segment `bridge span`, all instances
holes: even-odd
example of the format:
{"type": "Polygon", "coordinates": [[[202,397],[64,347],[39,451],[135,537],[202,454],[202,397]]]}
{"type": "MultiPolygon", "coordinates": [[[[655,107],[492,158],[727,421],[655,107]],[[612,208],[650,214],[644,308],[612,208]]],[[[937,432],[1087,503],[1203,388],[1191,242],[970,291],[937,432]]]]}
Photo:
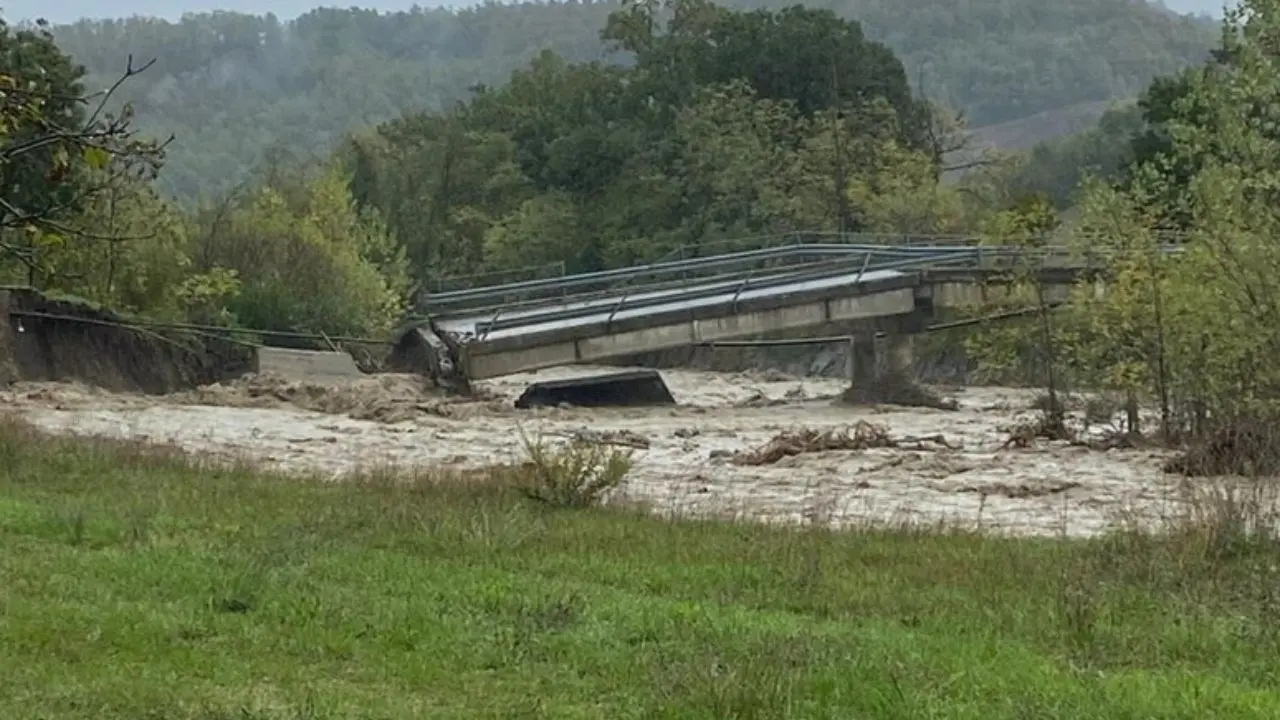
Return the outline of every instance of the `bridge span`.
{"type": "Polygon", "coordinates": [[[852,335],[878,329],[899,336],[922,331],[937,309],[978,304],[1016,266],[1034,273],[1060,298],[1075,281],[1100,269],[1100,262],[1079,257],[1061,246],[1026,249],[960,243],[945,245],[801,244],[665,262],[623,269],[427,294],[419,306],[429,318],[428,340],[447,358],[442,362],[465,382],[561,365],[593,362],[650,351],[746,338],[784,331],[838,327],[852,335]]]}

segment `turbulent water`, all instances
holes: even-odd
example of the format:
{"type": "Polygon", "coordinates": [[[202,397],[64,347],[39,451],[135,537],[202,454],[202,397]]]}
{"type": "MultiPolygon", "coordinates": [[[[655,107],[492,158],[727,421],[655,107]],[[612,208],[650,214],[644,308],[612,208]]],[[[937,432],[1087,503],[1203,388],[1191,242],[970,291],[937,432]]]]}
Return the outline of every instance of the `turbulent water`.
{"type": "MultiPolygon", "coordinates": [[[[51,431],[167,441],[199,453],[248,458],[279,470],[340,476],[358,469],[382,466],[478,467],[522,458],[521,433],[557,443],[580,431],[615,432],[646,439],[649,447],[634,450],[635,465],[621,494],[663,512],[851,525],[873,521],[948,522],[1019,534],[1093,535],[1116,522],[1150,522],[1169,515],[1178,505],[1178,481],[1160,472],[1161,454],[1136,450],[1097,451],[1061,443],[1043,443],[1027,449],[1002,449],[1013,425],[1030,417],[1033,392],[975,387],[954,391],[961,408],[951,411],[885,407],[849,408],[831,402],[843,387],[839,380],[800,380],[778,376],[669,370],[662,372],[679,404],[668,408],[514,410],[510,402],[535,376],[512,376],[482,384],[484,401],[445,400],[409,376],[379,376],[344,387],[315,387],[261,377],[164,398],[116,395],[68,384],[19,385],[1,398],[32,422],[51,431]],[[896,438],[942,435],[951,448],[905,444],[899,448],[804,453],[759,466],[732,463],[731,455],[763,445],[780,432],[798,428],[840,428],[862,421],[883,425],[896,438]]],[[[599,371],[568,367],[536,374],[542,380],[599,371]]]]}

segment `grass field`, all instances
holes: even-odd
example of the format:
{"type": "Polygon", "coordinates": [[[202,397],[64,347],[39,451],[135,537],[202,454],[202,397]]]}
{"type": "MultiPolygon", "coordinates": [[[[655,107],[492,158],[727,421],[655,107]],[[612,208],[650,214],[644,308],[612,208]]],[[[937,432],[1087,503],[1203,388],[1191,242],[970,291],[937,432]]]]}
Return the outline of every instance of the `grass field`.
{"type": "Polygon", "coordinates": [[[0,719],[549,717],[562,718],[1188,718],[1280,718],[1280,555],[1275,544],[1246,538],[1218,517],[1164,541],[1128,534],[1091,542],[993,539],[958,533],[891,531],[847,533],[723,523],[666,521],[623,511],[549,509],[512,491],[499,472],[488,478],[374,478],[338,484],[197,467],[172,452],[94,441],[51,440],[10,422],[0,426],[0,719]]]}

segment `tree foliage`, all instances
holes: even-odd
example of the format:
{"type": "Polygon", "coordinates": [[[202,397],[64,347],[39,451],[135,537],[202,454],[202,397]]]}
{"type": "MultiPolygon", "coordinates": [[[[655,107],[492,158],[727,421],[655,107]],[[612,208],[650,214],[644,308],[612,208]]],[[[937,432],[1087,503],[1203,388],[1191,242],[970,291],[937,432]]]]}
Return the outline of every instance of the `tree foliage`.
{"type": "Polygon", "coordinates": [[[795,232],[878,230],[904,232],[957,227],[965,222],[964,202],[938,184],[939,160],[930,108],[912,98],[902,67],[884,47],[864,39],[858,26],[822,10],[734,13],[698,0],[678,0],[665,5],[629,5],[612,17],[604,34],[636,54],[636,63],[626,68],[596,62],[572,63],[547,51],[497,88],[480,88],[471,100],[448,111],[412,114],[350,139],[342,153],[353,175],[353,191],[362,206],[376,209],[406,245],[417,281],[429,284],[445,275],[560,262],[572,272],[656,259],[682,246],[734,237],[795,232]],[[747,39],[769,49],[773,71],[764,74],[749,59],[747,39]],[[798,39],[815,36],[826,50],[810,55],[798,39]],[[810,74],[825,61],[825,79],[815,85],[810,74]],[[891,193],[911,204],[885,198],[891,193]]]}
{"type": "MultiPolygon", "coordinates": [[[[1059,322],[1063,330],[1062,346],[1074,376],[1091,386],[1158,398],[1166,432],[1177,435],[1276,420],[1280,378],[1272,359],[1280,348],[1280,250],[1275,241],[1280,227],[1280,1],[1246,0],[1223,21],[1223,46],[1208,65],[1154,84],[1141,106],[1149,124],[1136,135],[1134,162],[1113,185],[1095,179],[1085,184],[1072,234],[1081,251],[1106,259],[1106,283],[1078,287],[1059,322]]],[[[1010,347],[1011,339],[988,336],[984,342],[991,352],[1010,347]]]]}
{"type": "Polygon", "coordinates": [[[225,217],[202,228],[193,253],[199,259],[204,272],[233,271],[239,288],[226,307],[238,321],[250,327],[267,330],[299,330],[351,335],[385,332],[402,318],[410,289],[404,250],[395,244],[379,216],[359,210],[349,192],[347,175],[337,163],[330,164],[291,193],[285,188],[260,185],[226,209],[225,217]]]}

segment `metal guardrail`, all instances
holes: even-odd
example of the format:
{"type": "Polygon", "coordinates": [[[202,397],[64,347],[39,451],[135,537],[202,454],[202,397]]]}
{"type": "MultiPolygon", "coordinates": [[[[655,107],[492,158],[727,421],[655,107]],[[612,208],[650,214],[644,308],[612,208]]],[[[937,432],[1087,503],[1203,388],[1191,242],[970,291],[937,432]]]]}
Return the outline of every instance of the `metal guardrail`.
{"type": "Polygon", "coordinates": [[[816,244],[864,245],[888,247],[936,246],[943,245],[974,245],[981,242],[981,237],[969,234],[952,234],[932,235],[892,233],[852,233],[803,231],[790,233],[719,239],[680,245],[663,255],[655,262],[666,262],[762,248],[816,244]],[[710,254],[706,251],[719,248],[710,254]]]}
{"type": "MultiPolygon", "coordinates": [[[[867,272],[886,271],[903,271],[950,268],[999,269],[1012,265],[1007,260],[1027,257],[1028,252],[1019,248],[982,247],[977,248],[951,248],[947,252],[905,253],[916,257],[889,259],[872,262],[875,252],[818,263],[799,271],[776,273],[756,278],[749,276],[737,278],[736,289],[733,279],[701,285],[686,292],[655,295],[650,288],[636,288],[632,293],[620,295],[611,306],[600,304],[584,304],[577,307],[551,306],[544,311],[503,318],[501,309],[489,320],[475,323],[476,336],[483,338],[493,331],[545,323],[557,322],[609,312],[610,322],[620,312],[644,308],[683,303],[724,295],[735,289],[732,301],[735,305],[744,292],[856,274],[855,285],[867,272]]],[[[1042,267],[1054,267],[1051,259],[1072,257],[1066,249],[1050,247],[1029,254],[1039,257],[1042,267]]]]}
{"type": "Polygon", "coordinates": [[[692,282],[703,284],[720,282],[732,283],[760,272],[773,272],[801,270],[852,257],[864,257],[869,251],[891,257],[906,257],[911,255],[905,251],[870,249],[863,246],[841,246],[807,245],[773,249],[768,252],[754,251],[678,262],[669,267],[646,267],[635,274],[594,290],[573,292],[573,288],[563,288],[559,294],[540,298],[536,292],[527,294],[523,299],[501,305],[508,310],[542,304],[547,300],[588,302],[593,298],[613,297],[619,294],[649,293],[686,287],[692,282]]]}
{"type": "Polygon", "coordinates": [[[782,259],[804,254],[846,254],[852,252],[865,252],[865,246],[842,245],[801,245],[774,247],[685,260],[668,261],[639,266],[572,275],[566,277],[527,281],[428,295],[429,304],[436,306],[464,305],[467,301],[544,290],[561,291],[603,283],[614,283],[631,280],[641,277],[694,272],[702,270],[719,270],[774,259],[782,259]]]}
{"type": "Polygon", "coordinates": [[[695,278],[713,282],[716,276],[729,277],[735,271],[760,270],[759,265],[773,263],[780,265],[812,263],[853,255],[861,257],[869,252],[876,255],[901,258],[916,258],[938,253],[973,250],[977,247],[933,246],[891,246],[852,244],[806,244],[767,248],[597,272],[430,294],[423,297],[424,309],[433,314],[470,310],[479,313],[501,307],[509,310],[554,299],[560,302],[576,299],[585,300],[583,290],[592,289],[602,295],[611,295],[628,288],[640,289],[636,281],[649,279],[643,286],[646,292],[662,289],[658,284],[663,277],[669,277],[669,287],[677,287],[695,278]]]}
{"type": "MultiPolygon", "coordinates": [[[[915,268],[921,264],[923,258],[911,258],[870,263],[871,253],[864,253],[853,257],[818,263],[799,271],[776,273],[758,277],[743,276],[736,284],[731,280],[701,285],[686,292],[653,296],[653,290],[645,287],[634,288],[633,292],[621,295],[611,307],[592,305],[570,308],[550,308],[545,312],[502,318],[499,314],[489,321],[476,323],[475,332],[481,337],[493,331],[542,323],[554,322],[600,314],[608,310],[611,319],[620,312],[658,306],[689,302],[734,292],[733,298],[735,302],[746,292],[805,282],[810,282],[857,273],[859,277],[869,272],[915,268]],[[640,296],[631,301],[628,296],[640,296]]],[[[965,263],[968,257],[939,257],[926,260],[933,268],[965,263]]]]}
{"type": "MultiPolygon", "coordinates": [[[[609,310],[611,318],[619,312],[649,306],[682,302],[725,293],[736,285],[735,301],[744,291],[847,274],[857,269],[860,274],[877,270],[902,270],[965,266],[994,270],[1010,267],[1016,259],[1032,260],[1042,267],[1090,267],[1111,253],[1087,252],[1082,254],[1062,245],[1028,248],[1013,246],[955,245],[939,246],[821,245],[783,246],[571,276],[444,293],[426,297],[427,310],[441,320],[462,315],[482,316],[492,312],[492,317],[475,325],[480,335],[499,329],[597,314],[609,310]],[[686,292],[678,291],[696,279],[699,285],[686,292]],[[503,313],[521,312],[519,317],[502,318],[503,313]],[[639,284],[637,279],[668,278],[639,284]],[[579,303],[581,307],[565,308],[565,303],[579,303]],[[546,306],[546,312],[532,312],[528,310],[546,306]]],[[[1181,246],[1166,245],[1163,252],[1181,252],[1181,246]]]]}
{"type": "MultiPolygon", "coordinates": [[[[700,273],[713,269],[697,263],[708,261],[728,262],[747,259],[753,254],[788,253],[788,248],[826,248],[827,252],[854,251],[871,247],[891,252],[980,246],[987,239],[977,235],[936,235],[818,232],[795,232],[721,239],[676,246],[655,261],[636,266],[605,271],[566,275],[563,261],[512,270],[444,277],[433,281],[434,291],[423,295],[425,306],[440,308],[457,308],[484,303],[484,299],[500,291],[508,293],[502,300],[509,302],[513,300],[511,292],[528,299],[538,292],[553,295],[582,287],[582,283],[629,283],[647,274],[667,272],[700,273]]],[[[1169,231],[1154,234],[1165,246],[1181,244],[1188,239],[1185,233],[1169,231]]],[[[1070,236],[1075,240],[1087,240],[1093,233],[1076,231],[1070,236]]],[[[1042,244],[1054,244],[1052,236],[1036,236],[1042,244]]]]}

